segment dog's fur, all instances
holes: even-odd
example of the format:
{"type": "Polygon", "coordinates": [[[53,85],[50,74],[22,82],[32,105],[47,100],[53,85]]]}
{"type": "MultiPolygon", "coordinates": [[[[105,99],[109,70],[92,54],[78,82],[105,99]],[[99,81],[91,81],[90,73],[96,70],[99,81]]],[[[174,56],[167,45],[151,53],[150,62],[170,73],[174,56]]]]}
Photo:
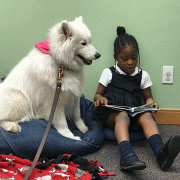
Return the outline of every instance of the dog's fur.
{"type": "Polygon", "coordinates": [[[61,135],[80,141],[80,137],[74,136],[72,132],[69,130],[66,119],[73,119],[79,130],[85,133],[88,129],[88,128],[80,117],[79,100],[82,93],[82,87],[84,79],[84,75],[83,68],[84,64],[91,64],[93,60],[99,58],[100,54],[96,50],[91,44],[91,34],[87,27],[83,22],[82,17],[80,17],[71,22],[63,21],[53,27],[48,33],[51,54],[43,54],[40,50],[35,47],[25,58],[21,60],[9,74],[5,80],[0,86],[0,126],[4,128],[5,130],[16,133],[21,132],[21,128],[17,123],[35,119],[43,118],[48,120],[50,113],[54,97],[58,75],[58,70],[61,65],[65,66],[63,82],[59,99],[56,109],[53,121],[53,125],[61,135]]]}

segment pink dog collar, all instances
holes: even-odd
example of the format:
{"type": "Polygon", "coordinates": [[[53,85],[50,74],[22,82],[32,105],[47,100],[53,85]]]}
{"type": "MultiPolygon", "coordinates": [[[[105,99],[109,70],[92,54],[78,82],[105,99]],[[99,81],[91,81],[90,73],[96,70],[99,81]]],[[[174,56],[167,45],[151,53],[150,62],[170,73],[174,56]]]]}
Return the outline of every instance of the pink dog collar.
{"type": "Polygon", "coordinates": [[[35,45],[35,46],[45,54],[51,54],[49,47],[49,40],[45,40],[47,41],[40,42],[35,45]]]}

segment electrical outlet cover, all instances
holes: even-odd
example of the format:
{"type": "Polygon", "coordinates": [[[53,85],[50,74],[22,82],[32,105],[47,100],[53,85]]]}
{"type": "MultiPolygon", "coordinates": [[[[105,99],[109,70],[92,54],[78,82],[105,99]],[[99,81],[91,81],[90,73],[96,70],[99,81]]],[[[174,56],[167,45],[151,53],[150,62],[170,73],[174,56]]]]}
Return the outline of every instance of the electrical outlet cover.
{"type": "Polygon", "coordinates": [[[163,66],[163,74],[162,83],[165,84],[173,84],[173,70],[174,66],[163,66]]]}

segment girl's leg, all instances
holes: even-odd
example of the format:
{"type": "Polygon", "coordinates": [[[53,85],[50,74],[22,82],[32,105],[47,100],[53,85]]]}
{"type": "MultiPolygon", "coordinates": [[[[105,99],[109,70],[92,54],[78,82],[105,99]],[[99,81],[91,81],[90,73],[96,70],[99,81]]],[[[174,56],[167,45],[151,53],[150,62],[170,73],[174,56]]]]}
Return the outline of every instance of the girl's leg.
{"type": "Polygon", "coordinates": [[[143,113],[139,118],[139,123],[141,124],[144,131],[145,135],[148,140],[149,143],[152,148],[153,151],[157,158],[156,160],[162,170],[166,170],[167,169],[172,165],[174,160],[178,154],[180,150],[180,136],[172,136],[165,145],[163,144],[161,136],[160,137],[159,132],[156,124],[151,114],[152,113],[143,113]]]}
{"type": "Polygon", "coordinates": [[[163,146],[165,144],[163,144],[161,136],[160,136],[158,128],[155,121],[154,120],[150,112],[148,112],[141,114],[139,117],[139,121],[138,121],[142,127],[144,131],[144,133],[153,151],[156,156],[158,156],[160,152],[160,150],[163,146]]]}
{"type": "Polygon", "coordinates": [[[145,112],[147,113],[144,113],[139,116],[139,120],[138,121],[142,127],[145,135],[148,140],[149,138],[150,137],[155,134],[159,134],[159,131],[155,121],[154,120],[150,112],[145,112]]]}
{"type": "Polygon", "coordinates": [[[129,129],[130,121],[129,117],[126,112],[114,112],[114,113],[110,115],[109,120],[108,118],[107,126],[116,128],[115,129],[115,132],[118,144],[119,144],[119,149],[121,157],[120,168],[126,170],[141,170],[145,168],[146,167],[145,163],[141,162],[135,154],[135,153],[130,142],[129,141],[129,129]]]}
{"type": "Polygon", "coordinates": [[[115,129],[115,133],[117,140],[117,141],[119,145],[122,141],[129,141],[129,129],[130,121],[129,117],[126,112],[116,112],[112,113],[109,117],[107,124],[107,126],[115,129]]]}

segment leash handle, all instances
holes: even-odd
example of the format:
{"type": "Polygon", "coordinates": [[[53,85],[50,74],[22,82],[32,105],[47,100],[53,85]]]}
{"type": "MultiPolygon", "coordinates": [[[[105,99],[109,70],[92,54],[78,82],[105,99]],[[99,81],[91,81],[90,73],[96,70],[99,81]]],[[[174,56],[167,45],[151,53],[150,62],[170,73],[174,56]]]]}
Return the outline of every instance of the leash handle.
{"type": "Polygon", "coordinates": [[[58,101],[61,87],[62,85],[63,67],[59,69],[58,78],[58,80],[55,94],[53,103],[50,115],[46,128],[43,138],[37,152],[35,157],[28,172],[25,177],[24,180],[28,180],[30,177],[39,159],[40,155],[42,151],[48,135],[49,133],[49,131],[51,127],[55,111],[58,101]]]}

